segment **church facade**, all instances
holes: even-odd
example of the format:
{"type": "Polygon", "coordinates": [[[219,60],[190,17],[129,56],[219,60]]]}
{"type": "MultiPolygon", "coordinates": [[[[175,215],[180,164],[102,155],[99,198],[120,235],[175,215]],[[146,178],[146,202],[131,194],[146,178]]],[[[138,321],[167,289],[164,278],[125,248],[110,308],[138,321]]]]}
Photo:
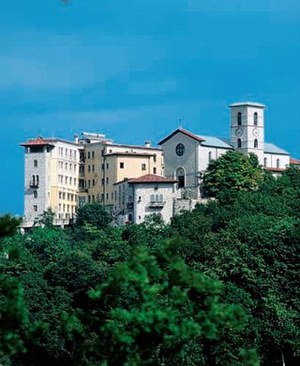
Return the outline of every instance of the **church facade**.
{"type": "Polygon", "coordinates": [[[178,188],[187,196],[193,199],[199,199],[201,195],[200,193],[201,177],[211,160],[216,159],[228,151],[236,150],[246,154],[253,153],[257,155],[260,165],[278,175],[290,165],[290,157],[289,153],[271,143],[266,143],[264,138],[265,134],[264,111],[265,106],[259,103],[247,102],[242,103],[235,103],[230,105],[230,134],[229,138],[222,138],[211,136],[199,135],[181,128],[179,128],[159,142],[164,152],[165,164],[165,176],[171,178],[178,180],[178,188]]]}

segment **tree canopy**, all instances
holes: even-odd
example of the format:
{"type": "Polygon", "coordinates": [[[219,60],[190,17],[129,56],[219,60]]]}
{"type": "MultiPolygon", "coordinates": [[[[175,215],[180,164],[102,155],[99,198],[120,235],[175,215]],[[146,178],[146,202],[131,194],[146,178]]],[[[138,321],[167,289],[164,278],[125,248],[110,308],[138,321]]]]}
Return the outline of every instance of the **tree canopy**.
{"type": "Polygon", "coordinates": [[[196,206],[195,210],[174,217],[169,225],[154,217],[139,225],[132,224],[118,229],[109,225],[110,219],[99,205],[83,206],[73,227],[65,230],[51,226],[36,227],[22,235],[15,232],[16,221],[9,216],[1,221],[4,235],[0,238],[0,362],[5,366],[76,365],[145,365],[276,366],[285,361],[286,365],[298,364],[300,353],[299,321],[300,305],[299,266],[300,214],[300,170],[290,169],[277,179],[266,174],[253,185],[235,186],[233,195],[229,188],[228,199],[216,199],[196,206]]]}

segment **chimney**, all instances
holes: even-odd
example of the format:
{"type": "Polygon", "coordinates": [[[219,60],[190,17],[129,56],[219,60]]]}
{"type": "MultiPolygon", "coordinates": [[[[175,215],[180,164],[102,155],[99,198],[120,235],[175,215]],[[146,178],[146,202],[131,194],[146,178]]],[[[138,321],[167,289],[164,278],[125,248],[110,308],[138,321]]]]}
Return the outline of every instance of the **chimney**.
{"type": "Polygon", "coordinates": [[[77,145],[79,140],[78,136],[79,135],[74,135],[74,140],[77,145]]]}
{"type": "Polygon", "coordinates": [[[144,143],[145,147],[151,147],[151,142],[147,140],[146,142],[145,140],[145,145],[144,143]]]}

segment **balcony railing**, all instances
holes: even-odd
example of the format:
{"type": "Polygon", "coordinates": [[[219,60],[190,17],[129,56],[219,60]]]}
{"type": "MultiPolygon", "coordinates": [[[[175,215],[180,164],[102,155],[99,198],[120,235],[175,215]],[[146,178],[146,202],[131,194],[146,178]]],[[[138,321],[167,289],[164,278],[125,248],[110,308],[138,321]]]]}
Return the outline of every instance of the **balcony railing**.
{"type": "Polygon", "coordinates": [[[166,202],[160,201],[161,202],[157,201],[150,201],[149,206],[149,207],[156,208],[160,208],[164,207],[165,203],[166,202]]]}
{"type": "Polygon", "coordinates": [[[39,186],[39,182],[35,180],[30,180],[29,185],[31,188],[38,188],[39,186]]]}

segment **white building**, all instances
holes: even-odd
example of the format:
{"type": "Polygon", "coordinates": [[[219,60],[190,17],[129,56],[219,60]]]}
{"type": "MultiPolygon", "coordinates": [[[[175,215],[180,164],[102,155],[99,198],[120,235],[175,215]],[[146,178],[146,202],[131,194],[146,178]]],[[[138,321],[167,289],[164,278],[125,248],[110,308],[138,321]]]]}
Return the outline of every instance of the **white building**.
{"type": "Polygon", "coordinates": [[[257,155],[260,164],[267,169],[275,173],[279,173],[286,169],[290,163],[290,157],[289,153],[278,147],[273,144],[265,143],[264,138],[264,105],[250,102],[238,103],[230,105],[231,110],[230,127],[230,139],[195,134],[181,128],[179,128],[159,142],[164,151],[165,161],[165,176],[178,180],[178,187],[183,193],[191,198],[196,199],[200,198],[200,186],[201,174],[206,170],[209,163],[212,159],[216,159],[228,151],[233,150],[241,151],[246,154],[253,153],[257,155]]]}
{"type": "Polygon", "coordinates": [[[117,194],[113,212],[116,219],[116,223],[120,225],[127,223],[141,223],[144,221],[145,217],[154,214],[160,214],[162,218],[167,224],[174,215],[174,199],[176,194],[175,189],[176,180],[151,174],[147,174],[138,178],[124,180],[115,184],[117,194]]]}
{"type": "Polygon", "coordinates": [[[54,223],[58,225],[68,224],[75,214],[78,200],[79,151],[81,148],[78,144],[58,139],[44,139],[40,137],[21,144],[25,149],[25,186],[24,199],[25,209],[23,227],[32,227],[45,211],[50,208],[55,213],[54,223]]]}

